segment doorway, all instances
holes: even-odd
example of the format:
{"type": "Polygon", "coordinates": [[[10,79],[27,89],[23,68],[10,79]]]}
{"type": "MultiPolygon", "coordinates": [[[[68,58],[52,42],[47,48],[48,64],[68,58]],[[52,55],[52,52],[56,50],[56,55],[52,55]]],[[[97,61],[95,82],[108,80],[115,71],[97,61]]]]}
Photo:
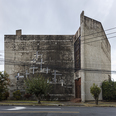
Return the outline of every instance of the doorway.
{"type": "Polygon", "coordinates": [[[81,78],[79,78],[75,80],[75,97],[77,98],[81,98],[81,78]]]}

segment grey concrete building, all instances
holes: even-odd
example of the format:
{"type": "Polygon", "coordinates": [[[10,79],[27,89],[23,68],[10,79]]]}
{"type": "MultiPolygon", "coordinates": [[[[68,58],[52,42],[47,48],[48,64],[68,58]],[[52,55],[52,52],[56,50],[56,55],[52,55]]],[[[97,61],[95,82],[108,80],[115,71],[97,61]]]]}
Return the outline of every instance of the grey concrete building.
{"type": "MultiPolygon", "coordinates": [[[[53,85],[53,88],[50,94],[51,99],[58,100],[70,100],[74,98],[80,98],[83,103],[86,100],[94,100],[90,92],[90,88],[94,82],[100,86],[103,81],[108,79],[112,75],[110,74],[111,68],[111,48],[101,23],[93,19],[84,16],[84,12],[82,12],[80,16],[80,26],[78,30],[75,35],[22,35],[22,30],[17,30],[15,35],[5,35],[4,39],[5,49],[5,71],[9,74],[10,82],[10,97],[12,97],[12,92],[18,89],[24,93],[24,79],[28,77],[32,78],[36,74],[42,74],[46,78],[47,78],[49,83],[53,85]]],[[[102,100],[102,93],[100,96],[100,100],[102,100]]]]}

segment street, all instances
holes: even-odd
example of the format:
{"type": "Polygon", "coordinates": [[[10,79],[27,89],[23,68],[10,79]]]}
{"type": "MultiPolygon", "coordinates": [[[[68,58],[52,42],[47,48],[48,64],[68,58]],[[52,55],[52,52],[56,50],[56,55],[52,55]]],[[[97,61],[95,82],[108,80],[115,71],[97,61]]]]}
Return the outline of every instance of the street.
{"type": "Polygon", "coordinates": [[[105,116],[103,115],[108,116],[116,116],[116,108],[114,107],[68,107],[64,106],[60,107],[56,106],[0,106],[0,116],[60,116],[58,115],[63,116],[105,116]]]}

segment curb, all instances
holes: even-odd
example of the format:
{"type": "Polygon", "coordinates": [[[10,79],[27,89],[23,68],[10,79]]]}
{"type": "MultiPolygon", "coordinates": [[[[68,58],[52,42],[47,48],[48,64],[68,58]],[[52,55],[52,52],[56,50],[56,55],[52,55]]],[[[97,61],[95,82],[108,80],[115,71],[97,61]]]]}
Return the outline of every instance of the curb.
{"type": "Polygon", "coordinates": [[[0,104],[0,106],[60,106],[58,107],[63,106],[72,106],[77,107],[86,106],[84,105],[78,104],[80,105],[74,104],[75,105],[71,104],[37,104],[35,105],[36,104],[32,105],[34,104],[30,105],[25,104],[27,105],[21,104],[0,104]]]}
{"type": "Polygon", "coordinates": [[[93,104],[89,103],[91,104],[87,103],[82,103],[84,104],[78,103],[80,104],[72,103],[57,103],[59,104],[55,103],[57,104],[53,103],[50,103],[46,104],[48,103],[44,104],[45,103],[39,104],[24,104],[18,103],[20,104],[13,103],[9,103],[3,104],[5,103],[0,103],[0,106],[60,106],[58,107],[62,106],[60,107],[65,106],[79,107],[116,107],[116,104],[99,104],[97,105],[93,104]]]}

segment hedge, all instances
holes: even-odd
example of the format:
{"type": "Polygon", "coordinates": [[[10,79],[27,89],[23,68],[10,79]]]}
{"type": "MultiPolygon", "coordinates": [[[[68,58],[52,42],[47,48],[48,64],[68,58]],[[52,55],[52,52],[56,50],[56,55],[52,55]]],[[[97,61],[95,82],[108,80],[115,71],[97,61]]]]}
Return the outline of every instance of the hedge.
{"type": "Polygon", "coordinates": [[[116,100],[116,82],[112,81],[104,81],[102,84],[102,94],[103,100],[116,100]]]}

